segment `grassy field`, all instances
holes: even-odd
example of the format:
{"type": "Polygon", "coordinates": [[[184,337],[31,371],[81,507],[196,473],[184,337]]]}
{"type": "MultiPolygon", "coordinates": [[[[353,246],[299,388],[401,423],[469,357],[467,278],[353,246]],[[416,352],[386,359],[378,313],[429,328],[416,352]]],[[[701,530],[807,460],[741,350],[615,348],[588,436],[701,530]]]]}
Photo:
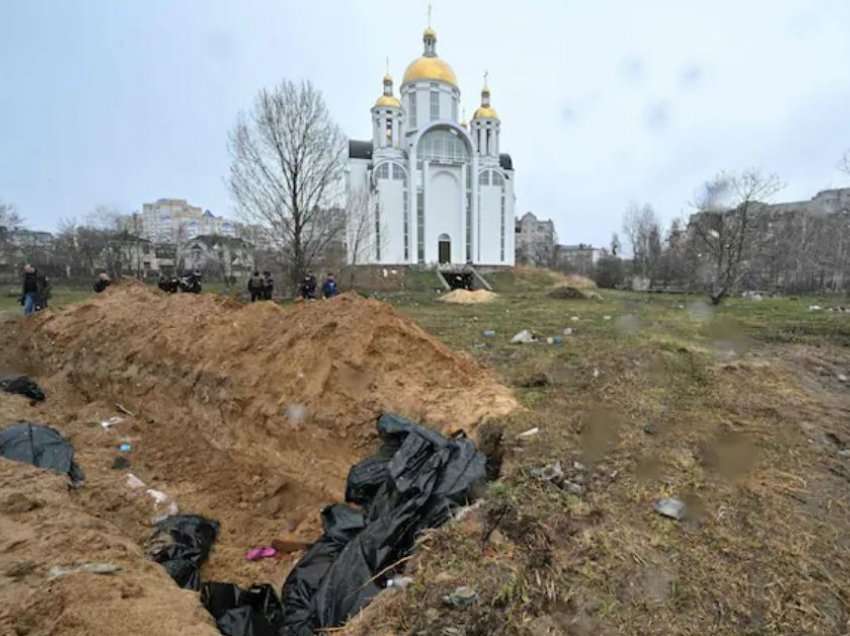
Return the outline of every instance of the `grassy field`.
{"type": "MultiPolygon", "coordinates": [[[[415,581],[404,593],[384,594],[346,633],[365,634],[598,634],[850,634],[850,411],[850,314],[827,309],[850,303],[842,298],[732,299],[715,309],[698,297],[601,291],[602,300],[555,300],[546,295],[554,280],[544,273],[499,274],[493,281],[500,298],[489,304],[451,305],[439,302],[426,277],[405,292],[378,295],[450,345],[477,358],[516,391],[524,410],[488,429],[503,431],[505,456],[501,480],[491,484],[482,506],[467,518],[424,536],[410,572],[415,581]],[[478,602],[467,609],[448,609],[441,598],[462,584],[476,589],[478,602]],[[663,497],[676,497],[687,504],[687,517],[678,521],[659,516],[652,507],[663,497]],[[511,345],[510,338],[521,329],[531,329],[542,341],[533,344],[511,345]],[[564,476],[552,482],[540,478],[539,469],[558,463],[564,476]],[[524,439],[517,435],[534,427],[540,432],[524,439]],[[562,342],[548,345],[545,338],[557,336],[562,342]]],[[[87,293],[56,289],[53,307],[80,299],[87,293]]],[[[0,309],[20,309],[11,299],[3,298],[0,309]]]]}
{"type": "Polygon", "coordinates": [[[495,284],[502,297],[487,305],[445,305],[426,292],[384,297],[455,348],[469,351],[515,388],[526,410],[501,423],[507,448],[503,479],[491,487],[483,508],[464,522],[433,533],[424,541],[413,575],[415,582],[404,596],[385,597],[353,633],[574,634],[844,634],[850,619],[850,511],[848,507],[850,423],[850,385],[839,378],[850,374],[850,314],[825,310],[847,301],[833,298],[733,299],[713,309],[700,298],[602,291],[602,301],[557,300],[546,297],[546,278],[505,276],[495,284]],[[467,610],[445,611],[441,598],[460,584],[476,588],[480,603],[467,610]],[[661,517],[652,507],[662,497],[677,497],[688,504],[688,517],[681,522],[661,517]],[[562,336],[562,344],[510,344],[510,337],[525,328],[542,337],[562,336]],[[569,484],[559,486],[535,476],[535,471],[558,462],[569,484]],[[524,440],[516,435],[535,426],[540,433],[524,440]]]}

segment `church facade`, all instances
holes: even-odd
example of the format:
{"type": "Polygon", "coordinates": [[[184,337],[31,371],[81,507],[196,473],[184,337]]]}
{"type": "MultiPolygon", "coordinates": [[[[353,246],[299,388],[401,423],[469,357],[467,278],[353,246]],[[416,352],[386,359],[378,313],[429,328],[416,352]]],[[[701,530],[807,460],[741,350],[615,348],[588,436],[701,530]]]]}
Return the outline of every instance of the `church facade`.
{"type": "Polygon", "coordinates": [[[436,53],[436,34],[429,26],[423,34],[424,54],[409,64],[402,79],[399,98],[394,94],[393,81],[388,72],[383,81],[383,92],[371,110],[373,135],[371,141],[350,141],[347,174],[348,203],[346,240],[349,264],[428,265],[465,265],[512,266],[514,262],[514,172],[511,157],[500,150],[501,122],[490,102],[490,91],[485,81],[480,104],[469,124],[458,117],[461,94],[455,72],[436,53]]]}

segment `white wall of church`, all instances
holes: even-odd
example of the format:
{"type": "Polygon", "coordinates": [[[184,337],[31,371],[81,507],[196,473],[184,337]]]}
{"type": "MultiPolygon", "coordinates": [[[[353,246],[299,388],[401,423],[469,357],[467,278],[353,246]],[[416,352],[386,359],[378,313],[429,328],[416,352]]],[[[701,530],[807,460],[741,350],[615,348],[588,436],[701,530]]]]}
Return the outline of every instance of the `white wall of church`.
{"type": "Polygon", "coordinates": [[[404,184],[403,180],[387,179],[379,179],[377,183],[380,206],[380,225],[378,229],[380,234],[376,241],[376,252],[374,256],[374,262],[393,264],[405,263],[404,250],[404,217],[401,212],[404,208],[404,184]],[[380,248],[380,258],[378,258],[378,248],[380,248]]]}
{"type": "Polygon", "coordinates": [[[461,172],[459,167],[431,166],[425,192],[426,208],[425,237],[425,259],[427,263],[437,263],[439,259],[439,241],[441,235],[448,235],[451,242],[451,263],[465,262],[464,248],[465,244],[463,233],[463,204],[461,184],[461,172]]]}

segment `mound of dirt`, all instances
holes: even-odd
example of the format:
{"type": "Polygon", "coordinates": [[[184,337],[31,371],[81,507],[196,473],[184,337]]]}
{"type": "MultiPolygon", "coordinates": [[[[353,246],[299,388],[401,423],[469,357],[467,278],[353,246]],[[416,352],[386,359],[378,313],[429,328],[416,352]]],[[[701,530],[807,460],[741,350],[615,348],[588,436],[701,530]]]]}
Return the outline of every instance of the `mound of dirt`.
{"type": "Polygon", "coordinates": [[[559,285],[547,293],[548,297],[556,299],[568,299],[587,300],[601,300],[601,296],[597,293],[587,289],[583,289],[568,285],[559,285]]]}
{"type": "Polygon", "coordinates": [[[76,495],[68,490],[67,479],[25,464],[0,459],[0,614],[0,634],[138,634],[153,633],[169,636],[192,633],[201,636],[214,636],[219,633],[209,615],[200,608],[194,593],[177,589],[163,568],[145,559],[142,549],[107,519],[98,518],[86,512],[75,501],[76,495]],[[53,568],[67,569],[92,563],[105,564],[119,568],[114,574],[99,574],[83,571],[52,577],[53,568]]]}
{"type": "Polygon", "coordinates": [[[498,298],[498,294],[482,289],[473,291],[462,289],[456,289],[443,295],[438,299],[442,302],[458,304],[473,304],[488,303],[493,301],[498,298]]]}
{"type": "Polygon", "coordinates": [[[143,560],[141,545],[149,534],[156,508],[144,488],[164,492],[178,503],[180,512],[200,514],[221,522],[221,531],[201,579],[232,581],[245,587],[265,581],[278,586],[300,554],[294,553],[256,563],[245,560],[247,549],[279,539],[313,542],[321,534],[320,509],[342,498],[349,466],[374,451],[376,416],[393,411],[447,432],[463,428],[474,435],[480,422],[507,414],[518,406],[511,392],[471,358],[454,352],[384,303],[350,295],[283,308],[270,302],[245,305],[215,295],[166,294],[138,284],[119,284],[81,304],[6,323],[0,333],[0,370],[34,376],[49,397],[35,406],[22,397],[0,393],[0,428],[16,420],[40,421],[56,428],[72,443],[87,480],[81,489],[71,492],[60,478],[22,464],[0,461],[0,504],[7,498],[6,483],[20,483],[25,494],[50,487],[50,504],[33,509],[20,528],[0,514],[0,609],[0,634],[22,622],[22,633],[216,634],[196,595],[179,590],[160,566],[143,560]],[[50,592],[44,592],[46,568],[95,561],[112,561],[125,569],[111,577],[81,572],[52,582],[50,592]],[[22,586],[3,587],[13,574],[22,586]],[[146,485],[134,489],[130,473],[146,485]]]}

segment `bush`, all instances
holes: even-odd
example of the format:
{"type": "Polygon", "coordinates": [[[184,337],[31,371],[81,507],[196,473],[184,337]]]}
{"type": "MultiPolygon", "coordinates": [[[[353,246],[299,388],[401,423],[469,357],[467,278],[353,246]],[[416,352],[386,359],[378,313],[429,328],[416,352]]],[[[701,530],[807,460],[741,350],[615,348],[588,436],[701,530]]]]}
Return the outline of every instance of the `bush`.
{"type": "Polygon", "coordinates": [[[606,256],[598,260],[595,267],[594,278],[599,288],[615,288],[621,286],[624,280],[624,268],[622,262],[618,257],[612,256],[606,256]]]}

